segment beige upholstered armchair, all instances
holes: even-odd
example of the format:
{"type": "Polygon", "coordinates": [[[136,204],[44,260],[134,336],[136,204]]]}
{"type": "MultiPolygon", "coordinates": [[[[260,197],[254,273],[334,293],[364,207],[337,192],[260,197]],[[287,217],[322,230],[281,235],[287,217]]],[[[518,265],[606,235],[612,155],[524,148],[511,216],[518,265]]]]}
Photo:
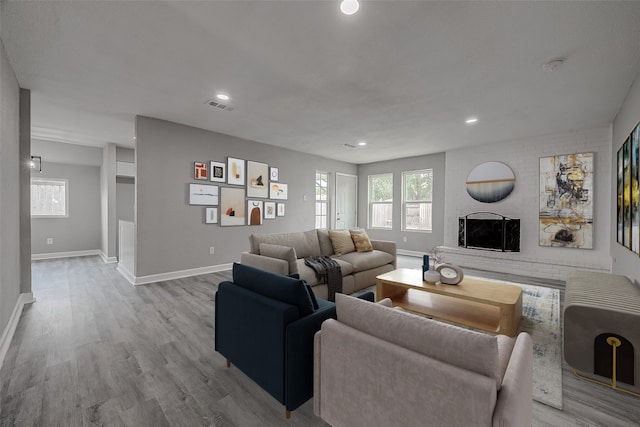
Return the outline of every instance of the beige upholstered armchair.
{"type": "Polygon", "coordinates": [[[528,334],[522,333],[515,338],[489,335],[418,316],[396,309],[363,301],[344,295],[336,295],[337,320],[326,320],[315,337],[314,362],[314,412],[332,426],[363,426],[384,425],[417,426],[532,426],[532,341],[528,334]]]}

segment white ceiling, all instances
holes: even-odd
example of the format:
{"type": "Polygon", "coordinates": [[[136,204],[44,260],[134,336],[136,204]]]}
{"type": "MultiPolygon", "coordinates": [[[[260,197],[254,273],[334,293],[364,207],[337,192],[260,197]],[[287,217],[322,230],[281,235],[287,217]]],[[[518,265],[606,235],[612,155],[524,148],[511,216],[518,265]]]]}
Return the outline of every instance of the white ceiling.
{"type": "Polygon", "coordinates": [[[464,1],[362,1],[359,13],[349,17],[338,13],[338,1],[299,1],[101,2],[2,1],[0,35],[21,86],[31,90],[33,135],[37,138],[99,146],[108,142],[133,147],[134,115],[150,116],[354,163],[365,163],[611,124],[640,68],[640,2],[524,1],[504,2],[464,1]],[[221,111],[205,104],[218,89],[228,91],[234,111],[221,111]],[[542,65],[553,58],[567,59],[557,72],[545,72],[542,65]],[[366,139],[366,148],[351,149],[342,146],[366,139]],[[465,125],[464,120],[474,114],[480,121],[474,126],[465,125]]]}

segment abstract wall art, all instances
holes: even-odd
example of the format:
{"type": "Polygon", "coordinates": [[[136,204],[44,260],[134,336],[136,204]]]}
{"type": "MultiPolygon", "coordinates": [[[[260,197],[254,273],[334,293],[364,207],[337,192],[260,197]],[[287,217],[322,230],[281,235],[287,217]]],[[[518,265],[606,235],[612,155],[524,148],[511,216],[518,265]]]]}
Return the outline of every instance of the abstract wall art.
{"type": "Polygon", "coordinates": [[[202,162],[195,162],[194,165],[194,179],[199,180],[208,180],[207,168],[207,164],[202,162]]]}
{"type": "Polygon", "coordinates": [[[210,161],[210,180],[214,182],[226,182],[226,165],[223,163],[214,161],[210,161]]]}
{"type": "Polygon", "coordinates": [[[214,224],[218,223],[218,208],[212,207],[207,207],[209,208],[205,208],[205,223],[210,224],[214,224]]]}
{"type": "Polygon", "coordinates": [[[227,162],[227,183],[234,185],[245,185],[245,160],[240,159],[231,157],[228,157],[227,162]]]}
{"type": "Polygon", "coordinates": [[[280,200],[288,200],[288,184],[278,183],[271,183],[270,188],[270,198],[280,200]]]}
{"type": "Polygon", "coordinates": [[[269,169],[267,164],[250,161],[247,161],[247,197],[269,198],[269,169]]]}
{"type": "Polygon", "coordinates": [[[245,225],[246,209],[245,198],[246,192],[244,188],[238,188],[222,187],[220,195],[221,196],[220,205],[220,226],[238,226],[245,225]]]}
{"type": "Polygon", "coordinates": [[[218,205],[219,187],[214,185],[198,184],[189,184],[189,205],[218,205]]]}
{"type": "Polygon", "coordinates": [[[247,200],[247,225],[262,225],[263,215],[263,201],[259,200],[247,200]]]}
{"type": "Polygon", "coordinates": [[[469,173],[466,184],[468,194],[475,200],[485,203],[491,203],[503,200],[510,195],[515,186],[515,176],[510,167],[503,163],[495,161],[489,161],[481,164],[477,166],[469,173]]]}
{"type": "Polygon", "coordinates": [[[578,153],[540,158],[540,174],[539,245],[546,246],[588,249],[593,249],[593,208],[594,158],[593,153],[578,153]]]}
{"type": "Polygon", "coordinates": [[[276,203],[274,202],[265,202],[264,205],[264,218],[267,219],[275,219],[276,217],[276,203]]]}
{"type": "Polygon", "coordinates": [[[638,124],[625,141],[617,153],[617,234],[617,242],[627,248],[640,255],[640,189],[639,185],[640,181],[640,124],[638,124]]]}

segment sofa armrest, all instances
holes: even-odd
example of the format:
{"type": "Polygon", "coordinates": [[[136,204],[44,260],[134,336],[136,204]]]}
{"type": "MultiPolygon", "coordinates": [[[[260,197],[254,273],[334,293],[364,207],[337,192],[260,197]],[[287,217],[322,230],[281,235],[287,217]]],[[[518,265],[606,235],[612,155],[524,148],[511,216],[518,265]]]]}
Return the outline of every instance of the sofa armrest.
{"type": "Polygon", "coordinates": [[[391,254],[394,258],[393,265],[395,269],[397,266],[397,246],[395,242],[391,241],[371,240],[372,245],[374,250],[379,250],[391,254]]]}
{"type": "Polygon", "coordinates": [[[241,264],[247,265],[277,274],[286,275],[290,274],[288,261],[284,260],[246,252],[241,253],[241,264]]]}
{"type": "Polygon", "coordinates": [[[528,426],[532,424],[533,400],[532,390],[533,386],[533,347],[530,335],[526,333],[520,333],[517,337],[507,368],[497,400],[493,418],[493,426],[528,426]]]}
{"type": "Polygon", "coordinates": [[[336,317],[335,304],[327,302],[313,313],[289,324],[286,331],[286,341],[285,360],[287,399],[285,405],[288,410],[294,410],[313,396],[314,338],[315,333],[320,330],[321,325],[325,320],[336,317]]]}
{"type": "Polygon", "coordinates": [[[215,296],[215,349],[238,368],[278,400],[284,404],[284,381],[285,337],[286,326],[299,318],[299,312],[297,307],[259,294],[243,288],[231,282],[221,282],[215,296]]]}

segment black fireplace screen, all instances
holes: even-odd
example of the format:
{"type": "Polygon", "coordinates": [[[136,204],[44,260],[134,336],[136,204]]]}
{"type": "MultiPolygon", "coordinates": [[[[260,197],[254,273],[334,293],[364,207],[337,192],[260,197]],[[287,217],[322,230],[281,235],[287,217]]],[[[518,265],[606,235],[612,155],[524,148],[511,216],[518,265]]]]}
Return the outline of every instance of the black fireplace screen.
{"type": "Polygon", "coordinates": [[[506,252],[520,252],[520,220],[505,217],[497,214],[485,212],[480,212],[467,215],[459,218],[458,242],[458,246],[468,248],[491,250],[506,252]]]}

